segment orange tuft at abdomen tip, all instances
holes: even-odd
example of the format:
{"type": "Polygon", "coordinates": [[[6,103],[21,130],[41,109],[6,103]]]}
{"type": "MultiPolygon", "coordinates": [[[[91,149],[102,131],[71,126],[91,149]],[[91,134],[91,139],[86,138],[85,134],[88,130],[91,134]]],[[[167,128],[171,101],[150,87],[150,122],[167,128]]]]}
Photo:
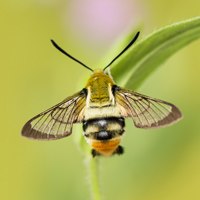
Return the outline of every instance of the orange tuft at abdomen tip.
{"type": "Polygon", "coordinates": [[[114,138],[116,139],[112,139],[108,141],[101,141],[91,140],[90,143],[93,148],[105,156],[109,156],[112,155],[112,154],[119,145],[121,141],[121,138],[114,138]]]}

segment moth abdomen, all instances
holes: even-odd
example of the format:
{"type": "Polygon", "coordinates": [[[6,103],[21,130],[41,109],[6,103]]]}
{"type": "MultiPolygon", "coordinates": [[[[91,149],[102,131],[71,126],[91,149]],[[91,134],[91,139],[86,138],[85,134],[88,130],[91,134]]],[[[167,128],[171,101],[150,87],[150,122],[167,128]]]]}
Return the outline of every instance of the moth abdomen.
{"type": "Polygon", "coordinates": [[[124,118],[112,117],[108,118],[99,119],[101,118],[99,118],[86,121],[83,122],[83,125],[84,135],[86,139],[91,145],[98,153],[95,153],[95,155],[100,155],[100,154],[109,156],[113,154],[118,147],[119,144],[122,138],[123,132],[124,134],[124,129],[125,125],[124,118]]]}

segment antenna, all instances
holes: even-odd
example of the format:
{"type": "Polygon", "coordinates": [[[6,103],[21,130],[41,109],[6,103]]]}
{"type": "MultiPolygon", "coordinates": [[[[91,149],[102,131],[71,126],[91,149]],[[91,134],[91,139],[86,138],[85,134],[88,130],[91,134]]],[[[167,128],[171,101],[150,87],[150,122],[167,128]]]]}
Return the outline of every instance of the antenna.
{"type": "Polygon", "coordinates": [[[60,47],[52,40],[51,41],[55,48],[56,48],[61,52],[72,59],[73,60],[77,62],[86,68],[92,71],[93,73],[93,70],[81,62],[75,58],[71,56],[71,55],[66,52],[60,47]]]}
{"type": "Polygon", "coordinates": [[[132,45],[137,39],[140,33],[141,32],[137,32],[137,33],[130,43],[127,45],[125,49],[112,60],[103,70],[104,72],[106,69],[107,68],[118,58],[130,47],[132,46],[132,45]]]}

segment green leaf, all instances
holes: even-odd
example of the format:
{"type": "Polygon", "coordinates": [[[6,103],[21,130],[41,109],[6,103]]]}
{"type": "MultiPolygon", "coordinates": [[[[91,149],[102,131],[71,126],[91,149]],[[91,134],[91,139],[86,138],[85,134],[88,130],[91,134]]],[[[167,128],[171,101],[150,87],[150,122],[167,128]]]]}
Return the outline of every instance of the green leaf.
{"type": "Polygon", "coordinates": [[[111,72],[113,77],[117,84],[133,90],[137,89],[152,72],[156,69],[173,54],[180,49],[195,40],[200,38],[200,17],[196,17],[191,19],[169,25],[158,30],[154,32],[145,38],[139,41],[129,49],[117,60],[112,64],[111,68],[111,72]]]}

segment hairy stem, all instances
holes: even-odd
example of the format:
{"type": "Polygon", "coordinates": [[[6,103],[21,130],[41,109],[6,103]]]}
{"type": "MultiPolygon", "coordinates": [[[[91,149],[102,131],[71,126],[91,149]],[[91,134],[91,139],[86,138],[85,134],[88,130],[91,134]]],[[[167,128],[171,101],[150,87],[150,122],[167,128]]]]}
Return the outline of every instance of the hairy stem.
{"type": "Polygon", "coordinates": [[[99,180],[99,175],[98,171],[99,171],[98,167],[99,162],[98,158],[94,158],[90,155],[88,155],[87,158],[87,164],[89,172],[89,176],[91,187],[92,196],[93,198],[91,199],[96,200],[102,200],[102,196],[101,194],[99,180]]]}

